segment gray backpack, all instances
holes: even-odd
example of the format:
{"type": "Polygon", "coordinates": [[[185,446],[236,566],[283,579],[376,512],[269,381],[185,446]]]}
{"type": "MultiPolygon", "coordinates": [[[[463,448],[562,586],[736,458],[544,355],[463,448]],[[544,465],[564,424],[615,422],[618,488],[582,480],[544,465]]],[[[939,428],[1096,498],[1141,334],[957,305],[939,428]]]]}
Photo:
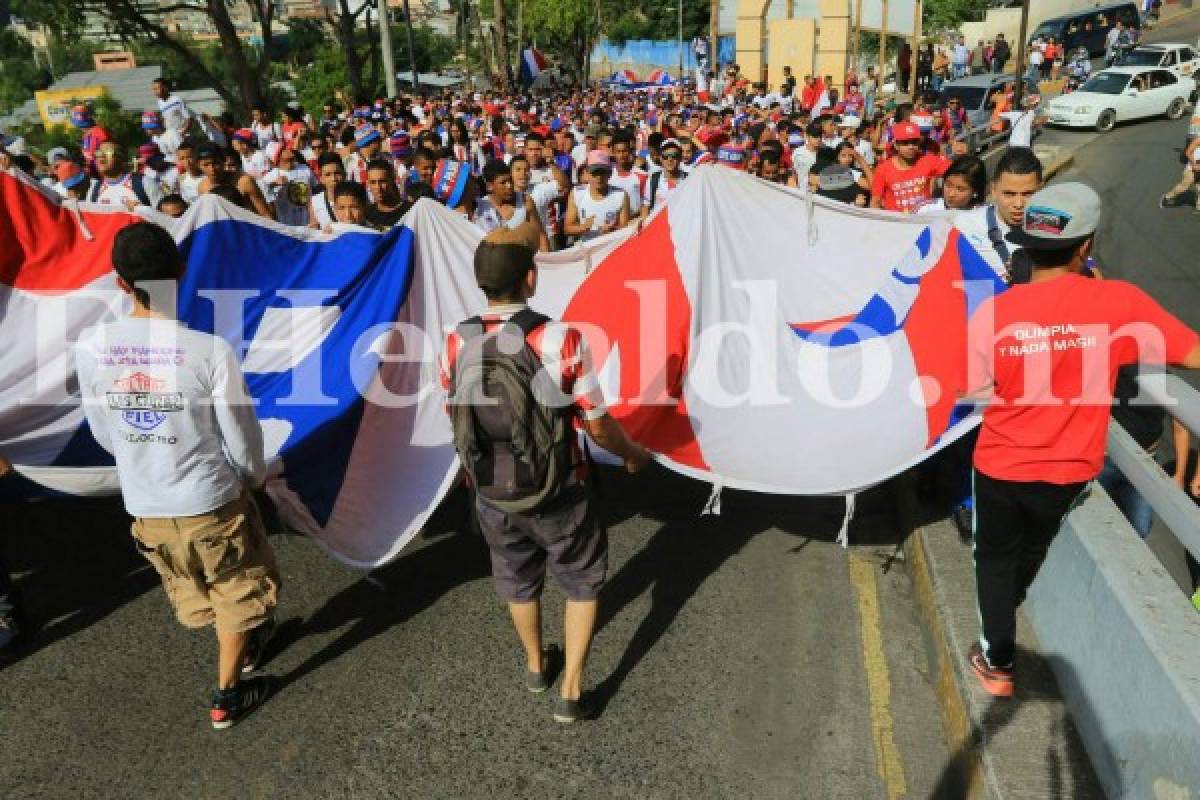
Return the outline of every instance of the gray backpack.
{"type": "Polygon", "coordinates": [[[455,449],[479,496],[488,504],[507,513],[534,513],[557,499],[574,468],[572,449],[574,405],[544,368],[540,358],[527,343],[526,336],[550,320],[526,308],[489,332],[479,316],[462,322],[457,329],[463,343],[452,370],[449,403],[455,449]]]}

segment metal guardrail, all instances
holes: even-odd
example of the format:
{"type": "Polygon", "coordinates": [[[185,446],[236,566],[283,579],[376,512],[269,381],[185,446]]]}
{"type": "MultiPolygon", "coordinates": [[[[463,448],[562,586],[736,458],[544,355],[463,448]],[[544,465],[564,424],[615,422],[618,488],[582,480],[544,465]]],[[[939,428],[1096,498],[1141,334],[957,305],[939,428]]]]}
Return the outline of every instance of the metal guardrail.
{"type": "MultiPolygon", "coordinates": [[[[1108,437],[1108,455],[1134,487],[1150,504],[1153,510],[1194,558],[1200,561],[1200,506],[1168,477],[1150,454],[1140,447],[1120,425],[1114,422],[1110,427],[1108,437]]],[[[1200,437],[1200,393],[1176,376],[1162,373],[1140,375],[1137,380],[1143,396],[1175,418],[1195,436],[1200,437]]],[[[1176,454],[1177,458],[1186,458],[1188,454],[1176,454]]]]}

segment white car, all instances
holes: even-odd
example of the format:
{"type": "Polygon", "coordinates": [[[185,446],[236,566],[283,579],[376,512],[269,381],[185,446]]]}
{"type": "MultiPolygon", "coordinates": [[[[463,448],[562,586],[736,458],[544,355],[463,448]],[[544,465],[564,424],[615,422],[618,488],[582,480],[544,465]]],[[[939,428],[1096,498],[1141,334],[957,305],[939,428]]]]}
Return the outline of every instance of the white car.
{"type": "Polygon", "coordinates": [[[1103,133],[1112,130],[1118,122],[1160,115],[1164,115],[1169,119],[1180,119],[1189,106],[1189,99],[1196,89],[1195,79],[1188,77],[1180,78],[1165,68],[1126,67],[1122,66],[1106,69],[1096,73],[1076,91],[1059,96],[1050,102],[1048,112],[1049,124],[1076,128],[1089,127],[1103,133]]]}
{"type": "Polygon", "coordinates": [[[1129,52],[1121,62],[1122,66],[1137,67],[1162,67],[1168,69],[1180,77],[1192,77],[1200,67],[1200,52],[1188,45],[1175,43],[1141,44],[1129,52]]]}

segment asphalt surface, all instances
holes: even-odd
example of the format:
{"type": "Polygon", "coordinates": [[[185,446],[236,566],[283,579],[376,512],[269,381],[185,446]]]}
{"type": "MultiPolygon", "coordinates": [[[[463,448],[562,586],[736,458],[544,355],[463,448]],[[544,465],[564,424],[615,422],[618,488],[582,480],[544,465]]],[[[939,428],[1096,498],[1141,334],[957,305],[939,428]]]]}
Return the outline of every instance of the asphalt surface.
{"type": "MultiPolygon", "coordinates": [[[[832,543],[843,514],[841,499],[798,499],[725,492],[721,516],[699,517],[709,487],[654,468],[640,480],[606,472],[612,560],[587,681],[604,701],[599,719],[569,727],[551,721],[552,698],[525,692],[518,646],[503,609],[493,598],[484,543],[464,525],[461,497],[451,497],[425,533],[393,563],[366,576],[339,567],[304,537],[273,536],[284,578],[280,633],[268,669],[283,687],[260,711],[226,733],[209,729],[206,706],[215,666],[211,633],[185,631],[175,623],[156,577],[133,551],[118,503],[49,503],[5,512],[1,542],[31,617],[43,627],[19,659],[0,670],[0,797],[302,797],[847,798],[929,797],[945,783],[946,751],[906,572],[894,555],[893,509],[886,489],[861,496],[849,553],[832,543]]],[[[560,642],[561,594],[547,590],[547,641],[560,642]]]]}

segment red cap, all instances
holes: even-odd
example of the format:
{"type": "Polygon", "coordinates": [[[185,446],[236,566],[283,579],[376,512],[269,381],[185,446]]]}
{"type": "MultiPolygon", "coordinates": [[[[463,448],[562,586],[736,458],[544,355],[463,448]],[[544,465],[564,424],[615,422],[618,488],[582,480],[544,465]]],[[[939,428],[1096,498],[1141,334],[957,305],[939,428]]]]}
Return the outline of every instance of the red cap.
{"type": "Polygon", "coordinates": [[[908,141],[919,141],[922,137],[921,131],[917,125],[910,122],[904,122],[894,125],[892,131],[893,141],[897,142],[908,141]]]}

